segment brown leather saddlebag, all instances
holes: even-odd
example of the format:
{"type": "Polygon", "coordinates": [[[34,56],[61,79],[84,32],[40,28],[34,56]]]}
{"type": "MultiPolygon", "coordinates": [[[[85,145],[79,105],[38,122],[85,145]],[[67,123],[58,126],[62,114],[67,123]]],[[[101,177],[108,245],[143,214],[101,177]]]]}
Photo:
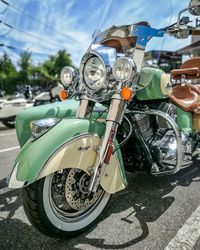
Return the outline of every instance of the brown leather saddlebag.
{"type": "Polygon", "coordinates": [[[198,130],[196,131],[200,131],[200,114],[194,113],[193,114],[193,129],[198,130]]]}

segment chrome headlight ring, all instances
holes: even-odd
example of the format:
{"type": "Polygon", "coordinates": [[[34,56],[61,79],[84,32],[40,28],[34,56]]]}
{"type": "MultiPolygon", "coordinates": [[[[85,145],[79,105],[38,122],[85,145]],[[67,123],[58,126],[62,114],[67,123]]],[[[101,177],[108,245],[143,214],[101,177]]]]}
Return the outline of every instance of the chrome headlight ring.
{"type": "Polygon", "coordinates": [[[81,81],[83,86],[89,93],[94,94],[96,93],[105,91],[108,87],[110,74],[111,71],[109,66],[107,66],[102,58],[98,53],[94,52],[91,52],[84,55],[81,61],[80,72],[81,81]]]}
{"type": "Polygon", "coordinates": [[[115,79],[120,82],[125,82],[131,80],[137,72],[137,68],[135,63],[131,58],[127,57],[122,57],[117,59],[113,66],[112,72],[115,79]]]}
{"type": "Polygon", "coordinates": [[[106,78],[106,69],[105,65],[99,57],[93,56],[94,57],[90,57],[86,62],[84,66],[83,73],[83,78],[86,85],[90,90],[94,91],[99,89],[102,88],[106,78]]]}
{"type": "Polygon", "coordinates": [[[78,80],[78,74],[77,70],[71,67],[67,66],[66,66],[61,70],[60,79],[61,77],[61,81],[64,87],[70,87],[74,85],[76,85],[76,84],[78,80]]]}

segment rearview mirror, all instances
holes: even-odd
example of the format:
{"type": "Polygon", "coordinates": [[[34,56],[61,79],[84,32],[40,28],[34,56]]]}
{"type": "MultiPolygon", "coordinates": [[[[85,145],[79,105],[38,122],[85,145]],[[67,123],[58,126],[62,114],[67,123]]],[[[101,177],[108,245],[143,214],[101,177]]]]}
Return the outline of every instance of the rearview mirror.
{"type": "Polygon", "coordinates": [[[189,11],[192,15],[197,16],[199,16],[200,14],[200,0],[191,0],[189,6],[189,11]]]}

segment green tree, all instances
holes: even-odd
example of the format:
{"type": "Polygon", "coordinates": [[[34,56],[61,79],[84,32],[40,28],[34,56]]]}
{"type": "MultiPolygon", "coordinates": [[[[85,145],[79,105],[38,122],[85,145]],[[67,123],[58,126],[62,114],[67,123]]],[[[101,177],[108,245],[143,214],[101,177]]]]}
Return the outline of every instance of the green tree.
{"type": "Polygon", "coordinates": [[[55,66],[55,57],[54,55],[50,55],[48,60],[45,61],[41,66],[41,67],[43,70],[45,72],[49,75],[55,77],[54,64],[55,66]]]}
{"type": "Polygon", "coordinates": [[[66,50],[59,50],[56,55],[51,55],[47,61],[42,64],[42,67],[47,71],[48,75],[52,76],[56,78],[58,77],[60,73],[62,68],[65,66],[72,66],[72,61],[70,56],[71,55],[67,53],[66,50]]]}
{"type": "Polygon", "coordinates": [[[27,84],[27,82],[29,82],[30,75],[31,59],[31,51],[30,53],[27,49],[26,51],[23,51],[20,56],[20,59],[18,64],[20,68],[19,75],[19,77],[22,82],[22,84],[27,84]]]}
{"type": "Polygon", "coordinates": [[[12,93],[15,89],[16,82],[15,80],[17,76],[17,71],[14,65],[11,60],[6,53],[0,58],[0,87],[4,89],[8,93],[12,93]]]}
{"type": "Polygon", "coordinates": [[[55,69],[55,74],[58,75],[60,74],[60,72],[64,66],[72,66],[72,61],[70,57],[70,54],[67,53],[66,50],[59,50],[56,56],[55,63],[54,67],[55,65],[54,71],[55,69]]]}
{"type": "Polygon", "coordinates": [[[65,66],[72,66],[72,61],[70,56],[66,50],[60,50],[55,54],[49,56],[48,60],[38,65],[33,65],[31,59],[31,52],[28,50],[21,52],[20,58],[18,62],[19,70],[17,71],[11,59],[5,53],[0,59],[0,85],[10,94],[14,93],[17,85],[26,84],[28,83],[34,85],[48,86],[52,80],[58,80],[61,70],[65,66]]]}
{"type": "Polygon", "coordinates": [[[1,59],[0,57],[0,75],[1,79],[7,79],[5,78],[16,76],[17,71],[16,70],[16,69],[11,60],[6,53],[5,53],[1,59]]]}

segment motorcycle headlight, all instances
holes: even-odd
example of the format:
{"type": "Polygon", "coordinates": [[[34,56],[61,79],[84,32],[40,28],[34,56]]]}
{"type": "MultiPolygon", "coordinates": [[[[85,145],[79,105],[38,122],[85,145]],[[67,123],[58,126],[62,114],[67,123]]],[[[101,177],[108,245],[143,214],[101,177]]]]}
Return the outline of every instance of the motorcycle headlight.
{"type": "Polygon", "coordinates": [[[106,67],[102,60],[98,57],[96,56],[92,56],[94,57],[89,58],[87,62],[85,64],[83,71],[83,76],[86,87],[90,89],[91,90],[96,91],[102,88],[106,78],[106,67]]]}
{"type": "Polygon", "coordinates": [[[63,68],[61,72],[61,76],[60,74],[62,84],[66,87],[68,87],[76,81],[77,81],[78,75],[78,73],[74,68],[67,66],[63,68]]]}
{"type": "Polygon", "coordinates": [[[118,81],[126,81],[130,79],[136,72],[136,66],[134,62],[134,61],[129,58],[125,57],[117,59],[113,66],[113,70],[112,70],[114,78],[118,81]]]}
{"type": "Polygon", "coordinates": [[[37,139],[43,135],[56,125],[57,123],[61,121],[61,119],[55,118],[45,118],[47,119],[43,119],[31,122],[30,126],[31,128],[32,134],[32,138],[31,136],[32,141],[36,140],[37,139]]]}

